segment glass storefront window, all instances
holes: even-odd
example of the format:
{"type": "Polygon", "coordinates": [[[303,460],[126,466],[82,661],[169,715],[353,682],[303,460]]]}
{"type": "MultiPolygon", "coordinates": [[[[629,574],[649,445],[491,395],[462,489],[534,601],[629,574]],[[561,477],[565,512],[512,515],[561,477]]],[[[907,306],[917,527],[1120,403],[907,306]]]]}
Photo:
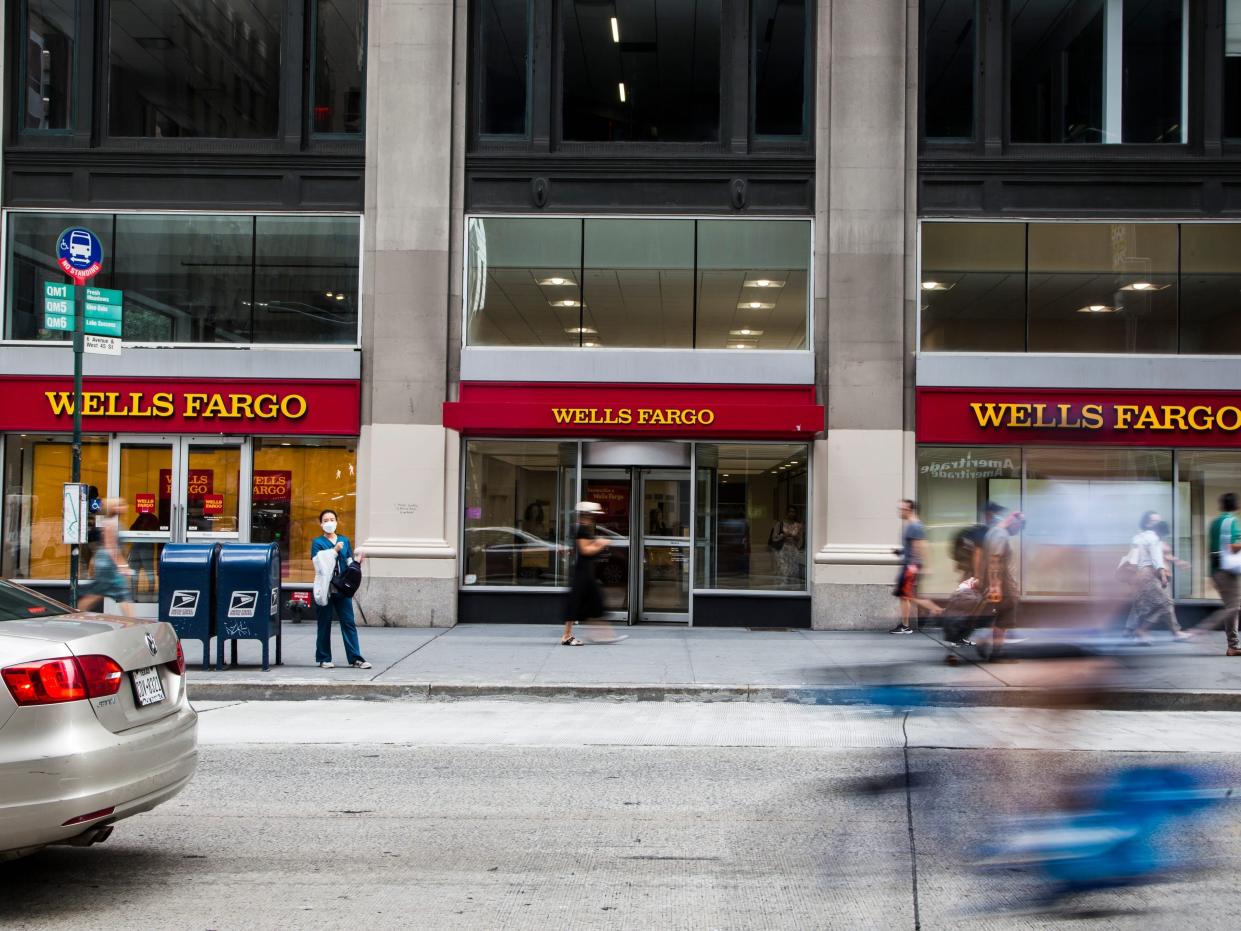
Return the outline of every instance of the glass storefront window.
{"type": "Polygon", "coordinates": [[[464,586],[515,586],[551,587],[568,585],[571,566],[578,451],[576,443],[471,440],[466,443],[463,536],[461,567],[464,586]]]}
{"type": "Polygon", "coordinates": [[[922,226],[922,263],[920,287],[922,347],[925,351],[946,350],[988,352],[1018,352],[1025,351],[1026,225],[1018,223],[927,223],[922,226]]]}
{"type": "Polygon", "coordinates": [[[350,441],[291,438],[254,438],[253,443],[253,484],[251,500],[251,541],[258,543],[277,542],[280,548],[282,569],[285,582],[313,582],[314,572],[309,556],[311,541],[322,533],[318,520],[320,511],[330,508],[337,512],[340,531],[358,546],[356,514],[356,444],[350,441]]]}
{"type": "Polygon", "coordinates": [[[527,131],[527,93],[531,36],[529,21],[531,0],[487,0],[478,4],[479,30],[478,80],[480,92],[479,132],[483,135],[525,135],[527,131]]]}
{"type": "Polygon", "coordinates": [[[753,0],[751,33],[753,42],[752,59],[754,115],[754,133],[759,136],[785,136],[800,137],[805,133],[806,117],[806,55],[809,5],[803,0],[753,0]]]}
{"type": "Polygon", "coordinates": [[[314,73],[313,128],[317,134],[361,134],[363,126],[364,72],[366,45],[366,0],[317,0],[314,9],[314,73]]]}
{"type": "Polygon", "coordinates": [[[1219,513],[1219,499],[1225,492],[1241,493],[1241,455],[1234,451],[1218,450],[1204,451],[1185,450],[1177,452],[1176,520],[1174,550],[1179,557],[1190,564],[1189,570],[1176,570],[1174,592],[1176,597],[1190,599],[1213,599],[1218,597],[1211,581],[1210,554],[1207,536],[1210,523],[1219,513]]]}
{"type": "Polygon", "coordinates": [[[1182,224],[1180,230],[1180,352],[1191,354],[1241,354],[1241,327],[1236,326],[1241,319],[1241,224],[1182,224]]]}
{"type": "Polygon", "coordinates": [[[618,0],[604,5],[593,0],[567,0],[561,5],[563,130],[564,140],[599,142],[702,142],[718,140],[720,108],[721,0],[689,0],[663,5],[646,0],[618,0]]]}
{"type": "MultiPolygon", "coordinates": [[[[3,546],[0,573],[4,578],[68,580],[70,567],[70,547],[61,542],[63,530],[62,508],[63,484],[71,480],[72,446],[69,436],[24,435],[10,434],[4,440],[3,546]]],[[[107,488],[108,444],[106,437],[83,437],[81,481],[101,491],[107,488]]],[[[90,544],[83,548],[82,577],[88,577],[90,565],[90,544]]]]}
{"type": "Polygon", "coordinates": [[[923,0],[921,21],[923,30],[922,68],[924,134],[927,139],[964,141],[973,138],[977,0],[923,0]]]}
{"type": "Polygon", "coordinates": [[[73,86],[77,37],[77,0],[26,0],[23,4],[25,19],[25,32],[23,50],[24,78],[21,97],[21,128],[26,131],[66,130],[73,127],[73,86]]]}
{"type": "Polygon", "coordinates": [[[802,444],[701,444],[697,444],[695,539],[695,589],[804,592],[807,583],[808,525],[808,447],[802,444]]]}
{"type": "Polygon", "coordinates": [[[111,4],[108,135],[151,138],[207,137],[235,139],[274,138],[278,133],[281,90],[280,62],[285,0],[257,0],[193,3],[182,0],[133,0],[111,4]]]}
{"type": "Polygon", "coordinates": [[[12,212],[8,213],[6,323],[7,339],[68,341],[69,334],[43,329],[43,282],[67,283],[55,260],[56,239],[63,228],[84,225],[101,237],[107,261],[92,285],[125,291],[124,340],[131,342],[357,344],[360,220],[356,217],[157,214],[80,214],[12,212]]]}

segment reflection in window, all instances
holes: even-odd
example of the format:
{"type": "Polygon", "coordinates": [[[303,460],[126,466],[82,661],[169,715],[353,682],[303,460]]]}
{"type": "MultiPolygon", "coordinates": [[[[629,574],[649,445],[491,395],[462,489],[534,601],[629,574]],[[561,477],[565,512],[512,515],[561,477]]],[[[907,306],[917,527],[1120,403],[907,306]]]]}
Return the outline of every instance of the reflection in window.
{"type": "Polygon", "coordinates": [[[358,545],[356,514],[356,445],[348,440],[289,438],[254,438],[251,508],[251,541],[257,543],[279,543],[283,579],[290,582],[313,582],[314,572],[309,556],[311,541],[322,533],[318,520],[320,511],[330,508],[336,512],[340,531],[358,545]]]}
{"type": "Polygon", "coordinates": [[[25,9],[25,74],[22,103],[24,113],[22,127],[27,130],[59,130],[72,128],[72,89],[77,27],[77,0],[27,0],[23,5],[25,9]]]}
{"type": "Polygon", "coordinates": [[[1210,524],[1219,513],[1219,500],[1222,494],[1241,491],[1241,454],[1230,450],[1192,451],[1177,451],[1177,472],[1176,521],[1174,549],[1179,558],[1190,563],[1190,570],[1176,569],[1174,593],[1177,598],[1218,599],[1211,581],[1210,549],[1207,536],[1210,524]]]}
{"type": "Polygon", "coordinates": [[[1099,223],[1031,223],[1028,229],[1029,280],[1029,352],[1058,352],[1166,353],[1177,351],[1177,227],[1173,224],[1099,223]]]}
{"type": "Polygon", "coordinates": [[[360,223],[357,217],[261,217],[256,218],[253,312],[253,341],[276,343],[352,343],[357,341],[358,309],[358,274],[360,223]]]}
{"type": "Polygon", "coordinates": [[[1183,69],[1187,0],[1025,0],[1009,5],[1012,141],[1034,143],[1184,143],[1187,138],[1183,115],[1185,91],[1183,69]]]}
{"type": "Polygon", "coordinates": [[[540,218],[477,218],[468,220],[467,239],[468,286],[466,295],[468,340],[473,345],[570,346],[597,342],[597,332],[586,332],[581,320],[581,220],[540,218]]]}
{"type": "MultiPolygon", "coordinates": [[[[917,454],[917,498],[928,541],[927,577],[923,584],[923,591],[944,594],[951,592],[961,580],[974,574],[973,553],[987,520],[987,504],[993,503],[1009,510],[1021,509],[1021,449],[1000,447],[919,447],[917,454]]],[[[1020,538],[1014,538],[1015,545],[1020,546],[1020,538]]],[[[1018,552],[1017,567],[1021,564],[1018,552]]]]}
{"type": "Polygon", "coordinates": [[[530,0],[479,0],[477,9],[480,19],[478,48],[480,75],[480,103],[479,132],[485,135],[524,135],[527,130],[527,95],[529,68],[530,33],[529,18],[530,0]]]}
{"type": "Polygon", "coordinates": [[[698,299],[695,345],[700,348],[769,349],[806,349],[808,310],[808,275],[811,250],[809,224],[803,222],[718,220],[698,222],[698,299]]]}
{"type": "Polygon", "coordinates": [[[922,262],[920,287],[922,339],[923,350],[1018,352],[1025,350],[1025,275],[1026,225],[1017,223],[927,223],[922,224],[922,262]]]}
{"type": "Polygon", "coordinates": [[[574,494],[576,487],[577,443],[486,441],[470,440],[466,445],[462,581],[465,586],[563,586],[568,584],[572,546],[574,494]]]}
{"type": "Polygon", "coordinates": [[[807,501],[808,447],[800,444],[697,444],[695,538],[695,588],[702,589],[777,591],[805,591],[806,569],[809,535],[807,501]]]}
{"type": "Polygon", "coordinates": [[[111,3],[109,132],[111,136],[149,137],[273,138],[277,135],[280,92],[281,23],[284,11],[283,0],[127,0],[111,3]]]}
{"type": "MultiPolygon", "coordinates": [[[[70,436],[8,435],[4,440],[3,545],[0,551],[0,574],[3,578],[65,580],[69,577],[70,547],[61,542],[63,534],[62,501],[63,484],[71,480],[72,450],[70,436]]],[[[107,489],[108,443],[105,437],[85,436],[82,449],[81,481],[100,490],[107,489]]],[[[83,547],[82,578],[89,577],[90,545],[83,547]]]]}
{"type": "Polygon", "coordinates": [[[807,5],[803,0],[753,0],[752,35],[753,39],[754,129],[756,136],[801,136],[805,132],[806,110],[806,47],[808,26],[807,5]]]}
{"type": "Polygon", "coordinates": [[[1233,139],[1241,138],[1241,0],[1226,0],[1225,25],[1224,92],[1224,122],[1223,131],[1225,138],[1233,139]]]}
{"type": "Polygon", "coordinates": [[[315,12],[314,85],[313,118],[314,132],[326,134],[360,134],[363,128],[364,72],[366,40],[366,0],[317,0],[315,12]]]}
{"type": "MultiPolygon", "coordinates": [[[[6,318],[4,332],[7,339],[69,341],[70,335],[61,332],[44,330],[44,282],[71,283],[59,268],[56,256],[56,245],[60,232],[68,227],[81,225],[90,229],[100,238],[106,259],[113,258],[111,216],[84,216],[72,213],[9,213],[6,264],[6,318]]],[[[108,287],[108,265],[104,264],[105,271],[91,282],[97,286],[108,287]]]]}
{"type": "Polygon", "coordinates": [[[715,141],[719,139],[720,55],[720,0],[682,0],[676,3],[658,3],[653,0],[619,0],[605,5],[592,0],[566,0],[562,5],[563,65],[563,132],[565,140],[650,142],[715,141]]]}
{"type": "Polygon", "coordinates": [[[974,90],[977,0],[923,0],[922,16],[924,39],[922,55],[923,69],[924,133],[928,139],[970,139],[973,135],[974,111],[974,90]]]}
{"type": "Polygon", "coordinates": [[[1183,224],[1180,231],[1180,290],[1180,352],[1192,354],[1241,354],[1241,224],[1183,224]]]}
{"type": "Polygon", "coordinates": [[[583,322],[590,339],[582,342],[588,346],[621,347],[690,348],[693,344],[694,222],[677,220],[586,220],[584,224],[583,322]]]}

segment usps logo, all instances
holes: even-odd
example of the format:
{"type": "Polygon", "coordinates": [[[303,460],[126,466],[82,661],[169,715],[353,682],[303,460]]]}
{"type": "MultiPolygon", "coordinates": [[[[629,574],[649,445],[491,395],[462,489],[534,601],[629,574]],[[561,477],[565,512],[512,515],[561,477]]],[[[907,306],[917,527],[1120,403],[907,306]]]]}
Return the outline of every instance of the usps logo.
{"type": "Polygon", "coordinates": [[[278,615],[279,607],[279,588],[274,586],[271,590],[270,605],[270,611],[273,618],[278,615]]]}
{"type": "Polygon", "coordinates": [[[173,590],[168,613],[170,617],[193,617],[197,611],[200,594],[200,590],[173,590]]]}
{"type": "Polygon", "coordinates": [[[258,595],[258,591],[234,591],[231,596],[227,617],[232,618],[254,618],[258,595]]]}

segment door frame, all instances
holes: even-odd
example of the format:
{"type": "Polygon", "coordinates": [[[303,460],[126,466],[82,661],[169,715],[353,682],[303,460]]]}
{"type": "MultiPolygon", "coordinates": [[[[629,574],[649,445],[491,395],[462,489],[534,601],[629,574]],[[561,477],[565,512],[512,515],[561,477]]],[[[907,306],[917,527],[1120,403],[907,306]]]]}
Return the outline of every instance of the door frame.
{"type": "Polygon", "coordinates": [[[688,467],[633,467],[633,499],[639,507],[631,508],[631,520],[636,532],[631,535],[631,549],[637,547],[636,569],[632,568],[635,554],[631,553],[631,574],[633,592],[629,623],[663,623],[690,624],[692,617],[692,597],[693,585],[692,564],[694,555],[693,538],[693,483],[693,463],[688,467]],[[645,488],[647,480],[687,482],[690,513],[688,525],[689,535],[684,547],[689,564],[686,570],[686,611],[648,611],[644,601],[646,566],[645,488]]]}

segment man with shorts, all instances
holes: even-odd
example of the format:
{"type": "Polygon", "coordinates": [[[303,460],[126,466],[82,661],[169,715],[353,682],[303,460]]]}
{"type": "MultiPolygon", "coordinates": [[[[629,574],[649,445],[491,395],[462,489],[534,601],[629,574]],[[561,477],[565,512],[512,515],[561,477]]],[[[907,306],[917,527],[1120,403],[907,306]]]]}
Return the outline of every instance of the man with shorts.
{"type": "Polygon", "coordinates": [[[934,602],[919,597],[918,588],[924,572],[927,545],[925,531],[918,515],[916,502],[911,499],[903,499],[899,506],[899,514],[902,520],[902,546],[893,552],[902,559],[893,593],[900,603],[900,622],[888,632],[895,634],[910,634],[915,631],[910,621],[918,617],[918,608],[922,609],[935,616],[943,612],[934,602]]]}
{"type": "Polygon", "coordinates": [[[1015,568],[1016,559],[1012,539],[1024,528],[1025,516],[1021,511],[1012,511],[988,529],[983,543],[981,568],[983,575],[980,580],[986,607],[993,617],[990,659],[994,661],[1001,659],[1007,632],[1015,627],[1019,592],[1015,568]]]}

